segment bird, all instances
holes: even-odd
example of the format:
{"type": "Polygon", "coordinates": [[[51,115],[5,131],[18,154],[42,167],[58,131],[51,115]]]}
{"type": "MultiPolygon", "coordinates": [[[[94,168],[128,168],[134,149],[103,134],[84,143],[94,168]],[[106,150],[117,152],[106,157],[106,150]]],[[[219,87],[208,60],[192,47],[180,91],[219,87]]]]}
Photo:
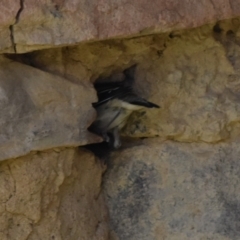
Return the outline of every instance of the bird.
{"type": "Polygon", "coordinates": [[[89,128],[89,131],[101,136],[105,142],[107,142],[111,148],[116,149],[121,148],[121,141],[119,132],[126,124],[129,117],[134,111],[138,111],[144,108],[160,108],[157,104],[150,102],[136,94],[132,86],[135,80],[134,76],[137,65],[136,64],[123,71],[124,76],[124,80],[117,82],[96,82],[94,86],[97,92],[98,102],[92,104],[95,109],[96,109],[97,115],[96,119],[93,123],[89,128]]]}

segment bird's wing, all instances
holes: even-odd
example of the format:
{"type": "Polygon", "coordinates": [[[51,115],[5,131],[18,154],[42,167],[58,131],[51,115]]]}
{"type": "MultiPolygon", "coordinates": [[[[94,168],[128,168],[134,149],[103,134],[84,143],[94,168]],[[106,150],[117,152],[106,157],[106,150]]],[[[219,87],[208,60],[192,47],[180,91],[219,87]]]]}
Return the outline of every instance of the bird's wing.
{"type": "Polygon", "coordinates": [[[148,101],[145,99],[138,96],[134,93],[130,93],[132,94],[125,94],[120,97],[122,97],[121,100],[131,104],[133,105],[144,106],[142,107],[153,108],[161,108],[158,105],[148,101]]]}
{"type": "Polygon", "coordinates": [[[98,102],[93,104],[94,107],[97,107],[111,100],[116,99],[116,98],[121,99],[121,96],[127,94],[131,94],[132,92],[132,88],[130,87],[125,87],[123,82],[116,82],[114,83],[106,83],[96,84],[95,87],[96,91],[97,89],[98,101],[98,102]]]}
{"type": "Polygon", "coordinates": [[[98,98],[98,102],[92,105],[96,108],[109,101],[114,99],[118,99],[126,102],[130,104],[141,106],[149,108],[159,108],[158,104],[151,103],[135,94],[131,86],[127,86],[124,82],[110,82],[112,83],[107,83],[95,84],[95,87],[97,91],[98,98]]]}

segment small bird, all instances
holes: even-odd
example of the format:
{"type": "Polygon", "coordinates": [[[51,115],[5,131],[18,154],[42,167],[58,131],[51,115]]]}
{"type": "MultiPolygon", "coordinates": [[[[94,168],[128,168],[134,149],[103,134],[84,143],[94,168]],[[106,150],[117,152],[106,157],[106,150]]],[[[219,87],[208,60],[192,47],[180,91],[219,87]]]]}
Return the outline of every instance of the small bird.
{"type": "Polygon", "coordinates": [[[121,142],[119,132],[126,124],[128,119],[132,112],[137,111],[143,108],[160,108],[157,104],[152,103],[137,95],[133,90],[132,85],[134,81],[134,77],[136,65],[134,65],[123,72],[125,77],[124,81],[118,82],[106,82],[96,83],[94,86],[97,92],[98,98],[98,102],[93,103],[93,107],[97,110],[97,117],[93,124],[89,128],[90,131],[103,137],[104,141],[108,143],[112,148],[117,149],[121,146],[121,142]]]}

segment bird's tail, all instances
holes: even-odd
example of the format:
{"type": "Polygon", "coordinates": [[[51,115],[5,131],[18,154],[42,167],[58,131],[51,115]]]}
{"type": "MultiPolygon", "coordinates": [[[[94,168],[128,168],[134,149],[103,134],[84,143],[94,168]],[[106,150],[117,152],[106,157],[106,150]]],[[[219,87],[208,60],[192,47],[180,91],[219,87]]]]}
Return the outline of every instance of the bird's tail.
{"type": "Polygon", "coordinates": [[[146,107],[151,108],[160,108],[160,106],[151,102],[148,102],[147,100],[147,104],[148,106],[146,107]]]}
{"type": "Polygon", "coordinates": [[[141,98],[137,96],[134,97],[130,96],[132,97],[124,101],[127,101],[132,104],[145,107],[150,108],[160,108],[160,106],[154,103],[150,102],[145,99],[141,98]]]}

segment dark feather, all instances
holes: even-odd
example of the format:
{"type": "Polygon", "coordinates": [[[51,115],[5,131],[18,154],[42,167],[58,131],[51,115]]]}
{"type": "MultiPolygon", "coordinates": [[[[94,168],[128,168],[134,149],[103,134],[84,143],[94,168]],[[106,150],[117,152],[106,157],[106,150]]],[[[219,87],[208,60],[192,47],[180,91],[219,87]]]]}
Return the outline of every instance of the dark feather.
{"type": "Polygon", "coordinates": [[[135,94],[131,86],[126,86],[125,81],[123,82],[115,82],[107,83],[95,84],[95,88],[97,91],[98,98],[98,102],[93,104],[94,107],[97,107],[111,100],[115,99],[119,99],[128,103],[136,105],[143,106],[149,108],[159,108],[158,104],[151,103],[135,94]]]}
{"type": "Polygon", "coordinates": [[[121,145],[121,141],[119,131],[126,125],[127,121],[130,116],[132,112],[140,110],[142,108],[135,106],[140,106],[148,108],[160,108],[157,104],[152,103],[141,97],[137,95],[134,91],[132,87],[134,82],[134,77],[135,73],[136,65],[124,70],[125,79],[124,81],[118,82],[99,82],[95,83],[94,86],[97,92],[98,102],[92,104],[97,110],[97,117],[93,124],[87,129],[92,132],[101,136],[105,142],[97,145],[93,144],[86,147],[87,149],[92,151],[101,158],[107,149],[118,149],[121,145]]]}
{"type": "Polygon", "coordinates": [[[136,97],[134,100],[134,97],[131,101],[129,98],[128,102],[135,105],[143,106],[149,108],[160,108],[160,106],[158,106],[158,105],[148,101],[142,98],[137,97],[139,98],[137,99],[136,97]]]}

